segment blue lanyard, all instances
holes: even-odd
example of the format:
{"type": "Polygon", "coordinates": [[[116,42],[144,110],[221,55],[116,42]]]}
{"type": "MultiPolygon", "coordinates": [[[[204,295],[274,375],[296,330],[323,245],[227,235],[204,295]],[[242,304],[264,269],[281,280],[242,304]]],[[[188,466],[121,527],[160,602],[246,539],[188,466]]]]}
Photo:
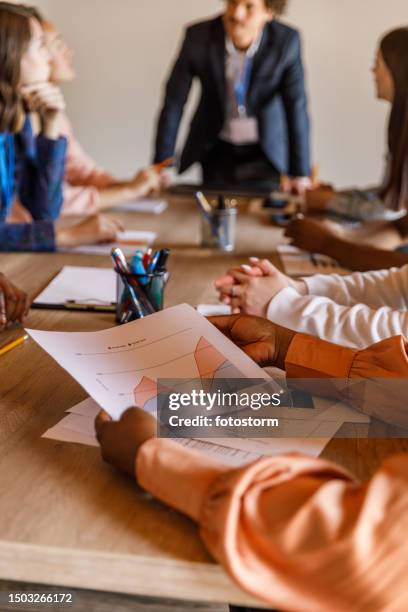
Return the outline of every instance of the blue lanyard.
{"type": "Polygon", "coordinates": [[[15,170],[14,140],[14,136],[7,133],[5,134],[0,134],[0,177],[1,199],[2,208],[4,208],[7,214],[12,204],[14,194],[15,170]]]}
{"type": "Polygon", "coordinates": [[[241,116],[246,113],[247,96],[249,88],[251,78],[253,63],[253,57],[246,57],[245,59],[241,77],[235,80],[234,86],[234,90],[237,106],[238,112],[241,116]]]}

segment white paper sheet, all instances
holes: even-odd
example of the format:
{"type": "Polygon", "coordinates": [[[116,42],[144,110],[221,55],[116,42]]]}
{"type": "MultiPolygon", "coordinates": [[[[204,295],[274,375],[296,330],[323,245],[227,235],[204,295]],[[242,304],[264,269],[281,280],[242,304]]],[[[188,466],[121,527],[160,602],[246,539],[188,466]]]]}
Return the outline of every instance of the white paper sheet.
{"type": "Polygon", "coordinates": [[[144,249],[152,245],[157,237],[157,233],[150,231],[132,231],[119,232],[116,241],[108,244],[81,246],[78,247],[59,249],[64,252],[85,254],[106,255],[110,255],[112,248],[117,247],[121,248],[125,255],[132,255],[136,249],[144,249]]]}
{"type": "Polygon", "coordinates": [[[78,303],[93,304],[111,304],[116,302],[116,275],[113,268],[108,269],[88,267],[82,267],[66,266],[61,271],[50,283],[46,288],[34,301],[34,303],[55,304],[63,304],[71,299],[78,303]]]}
{"type": "Polygon", "coordinates": [[[315,274],[346,274],[350,272],[343,268],[332,259],[324,255],[318,254],[315,255],[298,249],[290,245],[278,245],[277,251],[281,259],[284,271],[288,276],[309,276],[315,274]]]}
{"type": "Polygon", "coordinates": [[[219,331],[189,305],[179,305],[126,325],[98,332],[79,333],[51,332],[27,330],[31,337],[77,380],[98,404],[116,419],[131,405],[142,405],[146,410],[154,402],[157,391],[157,379],[194,379],[214,377],[225,378],[246,378],[269,379],[268,375],[219,331]]]}
{"type": "MultiPolygon", "coordinates": [[[[270,456],[283,453],[294,452],[301,452],[315,457],[319,456],[325,447],[343,423],[336,424],[332,422],[319,425],[323,438],[303,439],[204,439],[200,440],[192,439],[182,439],[176,440],[177,443],[217,460],[232,466],[240,466],[256,460],[263,456],[270,456]]],[[[69,443],[74,443],[92,446],[98,446],[94,428],[94,420],[100,409],[94,400],[89,398],[68,410],[68,416],[64,417],[59,423],[44,433],[42,437],[69,443]]]]}
{"type": "Polygon", "coordinates": [[[210,316],[222,316],[231,314],[231,307],[227,305],[219,304],[201,304],[197,306],[197,312],[202,315],[207,317],[210,316]]]}
{"type": "Polygon", "coordinates": [[[112,208],[113,211],[119,211],[136,213],[153,214],[158,215],[163,213],[168,207],[168,201],[161,199],[142,199],[121,204],[112,208]]]}

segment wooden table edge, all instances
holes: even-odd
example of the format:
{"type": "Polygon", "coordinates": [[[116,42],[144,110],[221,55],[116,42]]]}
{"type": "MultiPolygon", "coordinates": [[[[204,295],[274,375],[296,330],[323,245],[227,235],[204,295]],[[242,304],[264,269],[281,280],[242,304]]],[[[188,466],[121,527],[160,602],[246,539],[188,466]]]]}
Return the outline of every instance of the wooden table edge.
{"type": "Polygon", "coordinates": [[[139,596],[218,604],[228,603],[243,606],[263,607],[259,601],[242,591],[219,565],[162,559],[155,559],[150,557],[103,552],[96,550],[78,550],[4,541],[0,542],[0,580],[84,589],[139,596]]]}

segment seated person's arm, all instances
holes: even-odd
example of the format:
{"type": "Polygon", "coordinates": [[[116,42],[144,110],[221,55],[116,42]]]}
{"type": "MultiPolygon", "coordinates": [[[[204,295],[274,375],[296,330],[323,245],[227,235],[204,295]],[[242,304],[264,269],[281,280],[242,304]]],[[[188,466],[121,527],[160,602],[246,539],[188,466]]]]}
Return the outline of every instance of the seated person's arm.
{"type": "MultiPolygon", "coordinates": [[[[380,249],[366,244],[354,243],[341,237],[329,227],[318,221],[308,218],[297,218],[286,228],[286,236],[291,239],[294,246],[313,253],[321,253],[333,258],[341,265],[351,270],[365,271],[374,270],[381,270],[393,267],[400,267],[408,263],[408,254],[400,252],[380,249]]],[[[397,221],[387,223],[393,232],[398,232],[395,228],[397,221]]]]}
{"type": "MultiPolygon", "coordinates": [[[[405,540],[395,536],[405,522],[408,499],[408,457],[402,456],[389,460],[366,486],[362,486],[340,467],[322,460],[293,455],[266,458],[241,469],[231,469],[167,440],[155,440],[155,422],[150,415],[132,408],[115,424],[103,413],[97,420],[96,427],[104,458],[137,478],[140,485],[164,502],[187,514],[200,524],[200,535],[210,551],[244,589],[276,608],[309,609],[362,608],[379,609],[406,596],[406,566],[407,552],[405,540]],[[382,579],[380,586],[377,579],[379,571],[382,579]]],[[[289,376],[373,376],[390,373],[407,376],[407,356],[402,339],[390,344],[388,354],[381,345],[359,352],[341,348],[289,332],[248,317],[213,318],[214,323],[262,365],[268,363],[280,366],[285,358],[289,376]]]]}
{"type": "Polygon", "coordinates": [[[308,212],[317,213],[329,212],[355,220],[363,221],[382,220],[387,219],[391,220],[401,214],[389,209],[381,196],[379,189],[361,190],[356,189],[342,192],[337,192],[329,186],[321,185],[323,186],[307,191],[305,201],[305,207],[308,212]]]}
{"type": "Polygon", "coordinates": [[[354,348],[365,347],[387,337],[408,334],[408,267],[378,272],[360,273],[344,277],[337,275],[319,275],[299,281],[294,281],[280,272],[269,261],[260,261],[251,268],[247,266],[231,270],[223,277],[216,281],[216,287],[220,293],[220,300],[241,313],[265,317],[279,325],[329,341],[354,348]]]}
{"type": "Polygon", "coordinates": [[[56,238],[54,228],[54,223],[51,221],[35,221],[31,223],[23,223],[19,224],[0,222],[0,251],[5,252],[16,252],[39,251],[43,252],[55,251],[56,247],[56,238]]]}
{"type": "Polygon", "coordinates": [[[20,157],[20,174],[17,188],[21,202],[28,209],[34,220],[56,220],[59,216],[63,201],[62,189],[64,180],[67,145],[67,139],[61,136],[60,119],[65,107],[64,99],[59,89],[50,83],[42,83],[35,85],[28,86],[23,89],[23,96],[30,111],[38,114],[41,126],[39,135],[34,139],[36,154],[33,158],[31,151],[27,151],[25,142],[32,131],[30,122],[26,121],[22,136],[16,138],[20,144],[16,146],[16,150],[20,157]]]}

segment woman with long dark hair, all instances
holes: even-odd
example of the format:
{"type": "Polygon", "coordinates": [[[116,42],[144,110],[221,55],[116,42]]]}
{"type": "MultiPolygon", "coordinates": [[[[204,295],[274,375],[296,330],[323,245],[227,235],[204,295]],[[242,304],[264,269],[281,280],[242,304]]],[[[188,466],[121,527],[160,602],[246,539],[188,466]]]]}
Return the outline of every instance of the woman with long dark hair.
{"type": "Polygon", "coordinates": [[[329,187],[324,187],[308,192],[306,199],[306,208],[308,212],[330,211],[366,221],[361,227],[354,230],[346,230],[331,224],[324,224],[312,219],[295,219],[286,232],[295,245],[306,250],[323,253],[333,257],[343,265],[354,270],[370,270],[403,265],[408,263],[408,254],[381,249],[396,249],[408,240],[408,35],[408,27],[401,27],[386,34],[380,42],[374,69],[378,97],[388,101],[392,104],[388,128],[388,160],[386,177],[381,188],[376,191],[336,193],[329,187]]]}
{"type": "Polygon", "coordinates": [[[44,43],[44,36],[40,23],[22,6],[0,2],[0,251],[54,250],[58,246],[68,246],[114,239],[119,225],[114,221],[94,217],[76,226],[66,229],[55,229],[53,221],[58,217],[62,203],[62,184],[65,166],[66,139],[60,136],[59,120],[64,107],[64,101],[60,90],[48,82],[50,69],[48,52],[44,43]],[[5,222],[16,192],[24,205],[30,212],[34,220],[31,224],[6,224],[5,222]]]}

